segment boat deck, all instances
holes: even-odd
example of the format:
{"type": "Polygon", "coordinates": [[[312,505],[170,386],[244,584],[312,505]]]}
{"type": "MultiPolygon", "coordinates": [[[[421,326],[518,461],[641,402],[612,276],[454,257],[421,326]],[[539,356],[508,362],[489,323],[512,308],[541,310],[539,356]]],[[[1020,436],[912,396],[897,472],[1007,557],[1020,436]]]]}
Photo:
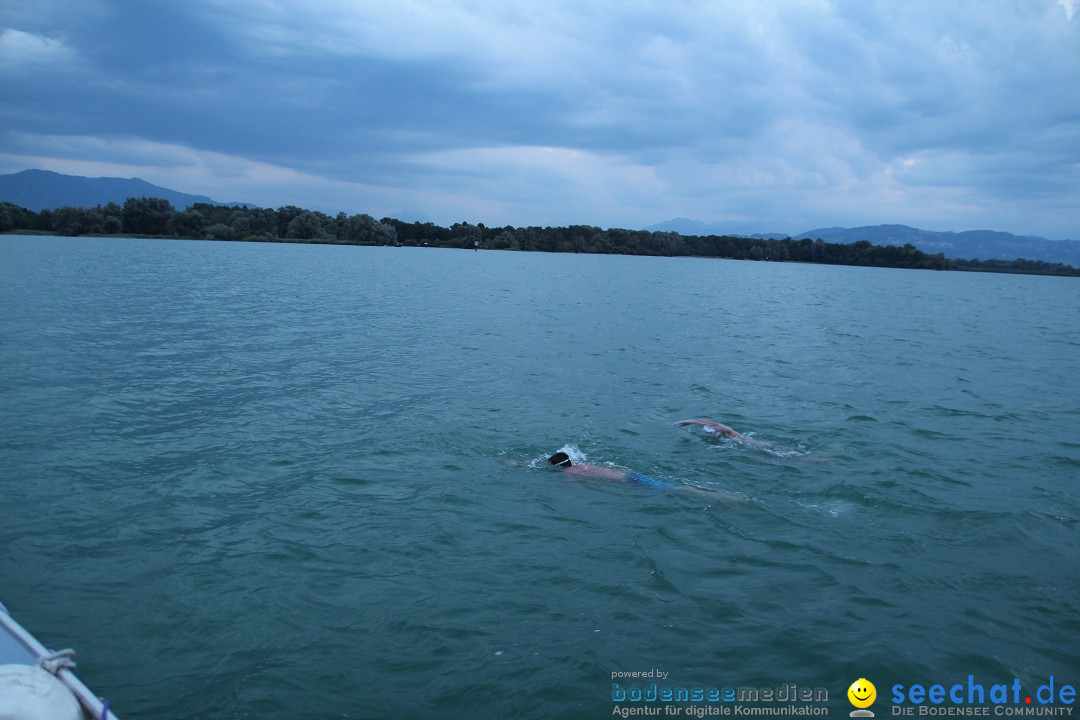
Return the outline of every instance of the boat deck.
{"type": "MultiPolygon", "coordinates": [[[[42,661],[52,657],[56,654],[47,648],[13,618],[5,606],[0,602],[0,665],[13,664],[37,667],[42,665],[42,661]]],[[[106,709],[107,705],[78,678],[70,667],[59,667],[54,673],[72,692],[82,706],[84,715],[87,720],[117,720],[111,711],[106,709]]]]}

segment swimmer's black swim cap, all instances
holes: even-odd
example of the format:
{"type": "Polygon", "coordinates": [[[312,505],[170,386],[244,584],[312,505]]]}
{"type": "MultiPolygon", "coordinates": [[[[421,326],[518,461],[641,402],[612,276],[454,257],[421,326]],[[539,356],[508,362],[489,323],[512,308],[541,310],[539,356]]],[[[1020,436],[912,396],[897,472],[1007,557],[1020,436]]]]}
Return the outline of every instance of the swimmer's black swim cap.
{"type": "Polygon", "coordinates": [[[556,465],[563,467],[571,467],[572,464],[568,455],[564,452],[559,452],[548,458],[549,464],[556,465]]]}

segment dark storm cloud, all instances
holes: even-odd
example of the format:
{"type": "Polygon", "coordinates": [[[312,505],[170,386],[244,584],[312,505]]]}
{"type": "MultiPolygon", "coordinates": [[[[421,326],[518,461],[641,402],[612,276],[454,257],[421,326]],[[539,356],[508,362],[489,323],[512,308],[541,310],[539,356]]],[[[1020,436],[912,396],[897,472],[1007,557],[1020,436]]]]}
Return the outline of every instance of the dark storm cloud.
{"type": "Polygon", "coordinates": [[[423,206],[438,220],[472,215],[484,222],[642,224],[672,216],[761,220],[795,232],[814,225],[901,221],[950,229],[991,225],[1018,231],[1073,236],[1080,220],[1073,210],[1030,226],[1033,207],[1058,206],[1080,186],[1080,41],[1072,2],[859,3],[818,1],[766,3],[506,3],[425,1],[373,4],[329,0],[315,4],[242,0],[167,3],[14,2],[0,34],[0,70],[9,101],[0,111],[0,161],[11,171],[32,162],[62,171],[123,171],[191,191],[218,192],[266,203],[281,201],[377,212],[423,206]]]}

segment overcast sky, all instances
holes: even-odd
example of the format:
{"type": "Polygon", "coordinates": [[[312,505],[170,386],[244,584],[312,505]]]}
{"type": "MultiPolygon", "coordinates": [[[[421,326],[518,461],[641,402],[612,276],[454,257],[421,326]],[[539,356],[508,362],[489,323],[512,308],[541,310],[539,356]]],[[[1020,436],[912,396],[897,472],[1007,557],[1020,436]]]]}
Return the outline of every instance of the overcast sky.
{"type": "Polygon", "coordinates": [[[492,225],[594,225],[636,228],[676,217],[751,223],[756,229],[795,233],[819,227],[898,223],[936,230],[992,229],[1080,240],[1080,0],[712,0],[377,0],[4,0],[0,13],[0,173],[37,167],[77,175],[132,177],[220,200],[427,218],[444,225],[464,220],[492,225]]]}

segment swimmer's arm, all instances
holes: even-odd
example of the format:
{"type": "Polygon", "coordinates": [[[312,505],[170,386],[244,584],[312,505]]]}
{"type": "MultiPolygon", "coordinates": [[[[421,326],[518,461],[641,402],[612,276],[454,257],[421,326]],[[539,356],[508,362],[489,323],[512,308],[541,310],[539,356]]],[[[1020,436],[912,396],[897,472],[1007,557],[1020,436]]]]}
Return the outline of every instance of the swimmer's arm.
{"type": "Polygon", "coordinates": [[[702,418],[696,419],[688,419],[679,421],[674,424],[677,426],[682,426],[695,424],[714,429],[727,437],[736,438],[741,438],[745,437],[728,426],[711,419],[702,418]]]}

